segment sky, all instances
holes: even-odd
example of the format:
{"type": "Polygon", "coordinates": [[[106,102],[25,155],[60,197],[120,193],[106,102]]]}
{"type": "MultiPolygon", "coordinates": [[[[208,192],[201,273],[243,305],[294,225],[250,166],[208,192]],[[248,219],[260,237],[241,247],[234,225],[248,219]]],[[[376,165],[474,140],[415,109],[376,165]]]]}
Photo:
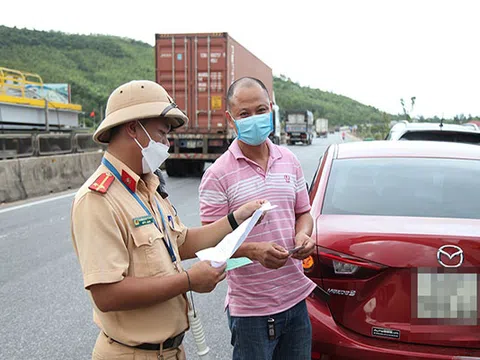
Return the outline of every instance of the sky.
{"type": "Polygon", "coordinates": [[[42,30],[52,30],[78,34],[108,34],[136,39],[154,45],[155,33],[226,32],[272,68],[275,75],[283,74],[299,84],[343,95],[392,114],[402,113],[400,97],[410,104],[410,98],[416,96],[416,102],[411,115],[430,117],[436,116],[450,118],[459,114],[480,115],[480,23],[478,18],[480,1],[472,0],[313,0],[277,1],[267,0],[191,0],[153,1],[140,0],[124,2],[105,0],[84,0],[73,5],[71,1],[43,0],[22,0],[21,4],[11,0],[2,1],[0,23],[6,26],[42,30]]]}

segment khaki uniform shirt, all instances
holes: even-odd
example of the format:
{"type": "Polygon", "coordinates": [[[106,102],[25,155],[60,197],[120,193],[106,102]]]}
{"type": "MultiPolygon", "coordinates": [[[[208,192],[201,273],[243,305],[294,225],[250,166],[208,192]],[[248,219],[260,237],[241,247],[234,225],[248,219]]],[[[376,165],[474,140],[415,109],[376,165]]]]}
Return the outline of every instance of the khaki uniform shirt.
{"type": "MultiPolygon", "coordinates": [[[[162,198],[156,191],[159,184],[158,176],[147,174],[140,177],[111,154],[105,152],[105,157],[115,167],[122,179],[114,178],[112,183],[113,174],[103,163],[76,194],[72,210],[71,228],[74,247],[82,269],[85,289],[94,284],[119,282],[127,276],[136,277],[169,276],[178,273],[163,241],[165,234],[160,214],[157,207],[157,201],[163,213],[168,234],[176,255],[178,269],[182,271],[178,249],[185,241],[187,229],[181,222],[175,210],[168,200],[162,198]],[[159,230],[147,213],[127,189],[124,184],[137,194],[160,226],[159,230]]],[[[94,311],[94,321],[109,337],[128,345],[137,345],[141,343],[160,343],[188,329],[187,306],[186,296],[181,295],[150,307],[141,309],[103,313],[96,306],[89,291],[94,311]]]]}

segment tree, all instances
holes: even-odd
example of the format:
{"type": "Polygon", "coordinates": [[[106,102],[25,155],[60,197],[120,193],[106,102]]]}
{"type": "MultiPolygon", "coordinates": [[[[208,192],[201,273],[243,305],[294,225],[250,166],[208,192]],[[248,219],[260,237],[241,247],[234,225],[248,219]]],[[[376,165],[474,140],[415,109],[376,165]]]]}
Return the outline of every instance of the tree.
{"type": "Polygon", "coordinates": [[[410,111],[407,111],[405,104],[405,102],[403,98],[400,99],[400,102],[402,106],[403,111],[407,121],[410,121],[411,119],[410,114],[411,112],[412,114],[416,99],[416,97],[415,96],[411,97],[411,102],[410,111]]]}

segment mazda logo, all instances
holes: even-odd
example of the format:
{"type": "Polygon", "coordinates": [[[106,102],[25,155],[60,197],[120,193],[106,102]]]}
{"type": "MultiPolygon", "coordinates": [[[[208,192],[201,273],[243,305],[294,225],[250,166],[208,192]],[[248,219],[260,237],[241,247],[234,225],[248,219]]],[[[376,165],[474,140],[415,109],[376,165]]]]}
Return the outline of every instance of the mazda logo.
{"type": "Polygon", "coordinates": [[[458,267],[462,265],[464,259],[464,255],[463,251],[460,247],[452,245],[444,245],[438,249],[437,254],[437,259],[440,265],[447,268],[454,268],[458,267]],[[448,265],[444,262],[448,259],[448,265]]]}

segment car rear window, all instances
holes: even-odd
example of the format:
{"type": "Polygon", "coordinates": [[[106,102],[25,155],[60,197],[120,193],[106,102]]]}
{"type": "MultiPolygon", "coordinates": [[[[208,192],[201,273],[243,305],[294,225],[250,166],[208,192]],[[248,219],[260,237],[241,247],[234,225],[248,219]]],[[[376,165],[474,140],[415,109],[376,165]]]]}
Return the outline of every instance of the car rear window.
{"type": "Polygon", "coordinates": [[[475,160],[442,159],[422,158],[374,158],[370,159],[343,159],[334,161],[329,179],[322,211],[323,214],[338,214],[390,216],[437,217],[480,219],[480,161],[475,160]]]}
{"type": "Polygon", "coordinates": [[[474,144],[480,144],[480,132],[476,133],[444,131],[413,131],[411,132],[407,132],[401,136],[400,140],[418,140],[435,141],[452,142],[456,142],[474,144]]]}

